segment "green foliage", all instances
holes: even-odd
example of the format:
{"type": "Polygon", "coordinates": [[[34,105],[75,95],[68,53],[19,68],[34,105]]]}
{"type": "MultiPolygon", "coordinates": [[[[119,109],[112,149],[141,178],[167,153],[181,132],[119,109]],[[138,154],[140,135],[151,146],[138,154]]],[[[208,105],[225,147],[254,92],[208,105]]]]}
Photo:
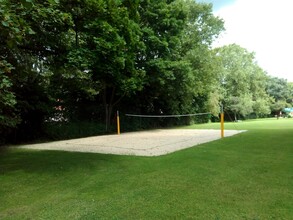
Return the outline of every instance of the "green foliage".
{"type": "Polygon", "coordinates": [[[13,50],[17,48],[17,45],[21,43],[26,37],[34,33],[34,31],[30,28],[28,24],[24,18],[27,12],[31,8],[32,4],[23,0],[21,4],[16,4],[10,1],[5,1],[1,1],[0,20],[1,20],[0,29],[0,39],[1,45],[0,45],[1,55],[2,59],[6,55],[5,51],[9,49],[13,50]]]}
{"type": "Polygon", "coordinates": [[[292,93],[290,94],[289,86],[286,80],[275,77],[269,77],[267,80],[267,85],[266,90],[267,88],[267,93],[275,99],[275,101],[284,100],[286,101],[291,95],[292,97],[292,93]]]}
{"type": "Polygon", "coordinates": [[[212,62],[209,55],[209,47],[213,38],[217,36],[223,27],[222,21],[213,16],[211,7],[206,5],[200,5],[192,1],[163,1],[159,3],[152,1],[143,1],[143,6],[140,10],[143,35],[143,40],[146,46],[145,52],[139,59],[139,66],[146,71],[146,79],[145,88],[140,95],[144,101],[141,111],[148,113],[158,113],[162,112],[166,114],[170,113],[175,114],[190,112],[204,111],[205,107],[204,104],[198,108],[195,107],[200,101],[202,95],[207,92],[209,84],[212,84],[213,73],[210,67],[212,62]]]}
{"type": "Polygon", "coordinates": [[[97,124],[96,122],[92,122],[82,121],[78,120],[80,121],[70,122],[48,122],[44,124],[44,128],[45,138],[51,140],[62,140],[78,138],[86,137],[91,136],[100,135],[105,133],[105,125],[103,124],[97,124]]]}
{"type": "MultiPolygon", "coordinates": [[[[227,110],[244,116],[252,112],[258,117],[268,114],[268,108],[274,101],[283,100],[290,104],[293,97],[292,88],[284,82],[268,78],[261,68],[255,63],[253,54],[235,44],[211,51],[213,41],[224,29],[222,20],[214,16],[211,4],[204,4],[191,0],[171,0],[165,1],[144,0],[140,1],[72,0],[20,0],[1,0],[0,19],[0,58],[1,62],[0,89],[1,94],[0,125],[1,129],[14,135],[9,138],[31,140],[45,135],[44,123],[58,114],[69,124],[79,121],[94,121],[98,124],[106,123],[105,129],[111,131],[113,122],[113,112],[117,109],[124,112],[148,114],[180,114],[202,112],[211,112],[217,117],[220,102],[224,104],[227,110]]],[[[187,122],[174,119],[174,125],[187,122]]],[[[161,126],[169,126],[169,123],[162,122],[161,126]]],[[[75,133],[75,129],[68,129],[75,133]]],[[[5,134],[3,138],[9,137],[5,134]]]]}
{"type": "Polygon", "coordinates": [[[18,45],[22,43],[27,36],[34,34],[34,33],[23,18],[23,14],[25,13],[25,10],[30,8],[32,4],[25,4],[24,0],[21,4],[13,4],[9,1],[5,1],[1,1],[0,18],[1,21],[0,26],[0,132],[1,134],[0,143],[5,141],[6,135],[10,132],[12,128],[16,127],[20,120],[18,112],[19,110],[16,106],[17,102],[17,98],[16,93],[13,88],[14,84],[13,80],[14,74],[16,67],[12,57],[19,52],[18,45]]]}
{"type": "Polygon", "coordinates": [[[288,83],[287,80],[278,78],[276,77],[269,77],[267,80],[266,84],[266,88],[267,92],[272,98],[271,109],[274,114],[279,114],[280,111],[287,107],[291,107],[292,106],[293,98],[293,90],[292,83],[288,83]]]}
{"type": "MultiPolygon", "coordinates": [[[[0,25],[0,31],[1,75],[2,89],[6,88],[4,93],[5,103],[10,109],[6,110],[1,107],[0,115],[2,119],[0,123],[1,128],[9,123],[9,127],[13,128],[14,135],[10,137],[11,140],[22,139],[28,140],[37,138],[42,133],[41,128],[45,115],[50,113],[52,108],[48,91],[50,83],[50,78],[53,74],[52,69],[54,69],[53,56],[62,57],[60,51],[63,51],[64,47],[61,43],[66,41],[61,36],[67,25],[66,16],[56,9],[56,0],[54,4],[46,1],[27,1],[21,1],[20,5],[18,1],[2,1],[1,6],[0,15],[2,22],[0,25]],[[7,114],[11,120],[7,120],[7,114]],[[8,106],[8,100],[11,102],[8,106]]],[[[6,130],[2,137],[7,140],[12,129],[6,130]]]]}
{"type": "Polygon", "coordinates": [[[11,128],[15,127],[19,122],[19,118],[16,112],[16,107],[15,109],[16,102],[16,98],[14,94],[11,90],[12,84],[8,76],[13,68],[11,65],[4,60],[0,61],[0,133],[2,134],[0,138],[0,144],[6,140],[3,139],[8,132],[9,132],[11,128]]]}
{"type": "Polygon", "coordinates": [[[250,94],[244,94],[237,97],[238,96],[230,96],[230,98],[226,101],[227,107],[226,107],[227,109],[232,111],[233,112],[235,117],[234,118],[236,122],[237,120],[237,114],[239,114],[243,116],[247,116],[249,114],[253,112],[253,102],[250,94]]]}
{"type": "Polygon", "coordinates": [[[220,91],[222,91],[222,95],[220,98],[226,109],[232,111],[235,116],[235,120],[237,120],[236,115],[239,114],[243,116],[246,116],[254,112],[257,116],[261,115],[265,115],[269,113],[269,108],[271,101],[270,97],[266,92],[266,83],[267,77],[265,73],[257,64],[254,57],[254,54],[249,52],[245,49],[237,45],[234,44],[215,49],[214,52],[220,66],[219,83],[220,91]]]}
{"type": "Polygon", "coordinates": [[[253,106],[253,111],[257,116],[261,116],[263,115],[265,116],[270,114],[271,113],[270,104],[269,100],[261,99],[256,99],[258,100],[254,101],[253,106]]]}
{"type": "MultiPolygon", "coordinates": [[[[80,76],[79,89],[89,92],[89,95],[93,97],[97,96],[101,99],[106,110],[106,123],[108,128],[110,122],[113,108],[120,101],[123,96],[129,96],[142,89],[144,74],[144,70],[136,68],[136,54],[140,52],[144,46],[140,39],[141,34],[140,27],[136,21],[138,18],[136,14],[138,2],[104,1],[86,1],[82,2],[76,1],[69,2],[62,2],[61,7],[70,13],[73,21],[71,31],[75,34],[71,35],[70,46],[67,57],[68,61],[67,67],[75,68],[72,77],[74,81],[79,76],[75,74],[80,72],[80,76]],[[89,81],[93,82],[90,85],[82,81],[89,81]]],[[[71,94],[71,88],[67,88],[71,94]]]]}
{"type": "Polygon", "coordinates": [[[272,111],[277,114],[279,114],[284,108],[291,107],[287,102],[283,100],[279,100],[279,101],[274,102],[271,106],[272,111]]]}

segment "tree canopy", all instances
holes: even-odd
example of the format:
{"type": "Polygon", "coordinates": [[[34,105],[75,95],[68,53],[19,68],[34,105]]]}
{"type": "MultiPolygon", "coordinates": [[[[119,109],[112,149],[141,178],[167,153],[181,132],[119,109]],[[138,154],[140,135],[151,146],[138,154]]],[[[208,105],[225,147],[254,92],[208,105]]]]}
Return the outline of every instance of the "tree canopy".
{"type": "Polygon", "coordinates": [[[281,79],[269,77],[256,63],[253,54],[237,45],[231,45],[213,49],[212,44],[224,28],[223,21],[212,14],[212,5],[189,0],[83,0],[20,0],[0,0],[1,5],[0,14],[0,122],[1,142],[18,140],[27,141],[50,136],[45,127],[53,123],[56,129],[63,124],[90,122],[107,125],[103,128],[109,132],[113,118],[113,112],[118,109],[125,112],[149,114],[182,114],[200,112],[211,112],[217,116],[221,102],[225,108],[236,116],[245,116],[254,114],[259,117],[281,107],[291,106],[293,95],[292,85],[281,79]]]}
{"type": "Polygon", "coordinates": [[[266,81],[268,78],[267,74],[258,66],[254,58],[254,54],[235,44],[231,44],[214,50],[216,56],[219,62],[220,69],[219,80],[219,91],[222,91],[221,101],[224,105],[226,109],[231,111],[234,115],[234,119],[237,120],[237,115],[246,116],[254,112],[257,116],[262,115],[266,115],[270,113],[270,96],[266,92],[266,81]]]}

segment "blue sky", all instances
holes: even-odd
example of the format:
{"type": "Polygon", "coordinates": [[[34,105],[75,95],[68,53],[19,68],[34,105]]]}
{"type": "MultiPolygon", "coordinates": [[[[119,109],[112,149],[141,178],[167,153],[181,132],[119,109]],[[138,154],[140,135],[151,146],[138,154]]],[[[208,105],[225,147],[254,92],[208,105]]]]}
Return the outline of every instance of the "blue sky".
{"type": "Polygon", "coordinates": [[[213,4],[213,8],[215,12],[216,11],[219,9],[232,3],[236,1],[234,0],[199,0],[196,2],[200,2],[211,3],[213,4]]]}
{"type": "Polygon", "coordinates": [[[213,10],[214,14],[224,20],[226,31],[219,37],[214,46],[220,46],[235,43],[251,52],[255,53],[256,60],[259,66],[266,71],[269,75],[287,79],[289,82],[293,82],[293,62],[292,58],[293,48],[293,32],[291,31],[292,27],[293,15],[292,11],[293,7],[293,0],[206,0],[197,0],[197,2],[202,2],[211,3],[214,5],[213,10]]]}

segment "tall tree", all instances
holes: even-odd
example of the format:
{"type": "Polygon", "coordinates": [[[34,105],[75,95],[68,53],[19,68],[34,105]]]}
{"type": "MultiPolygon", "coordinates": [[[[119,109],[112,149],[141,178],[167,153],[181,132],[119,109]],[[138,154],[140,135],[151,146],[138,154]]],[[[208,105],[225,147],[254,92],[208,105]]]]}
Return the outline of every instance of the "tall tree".
{"type": "Polygon", "coordinates": [[[85,79],[89,79],[93,82],[91,92],[101,98],[105,109],[106,129],[109,128],[113,107],[120,101],[122,97],[132,94],[141,89],[144,75],[144,71],[136,67],[136,54],[140,52],[144,47],[143,43],[140,40],[140,28],[136,21],[138,17],[136,13],[138,5],[138,2],[120,1],[109,1],[89,0],[81,2],[72,0],[71,2],[64,1],[64,6],[73,18],[74,23],[72,30],[74,33],[73,43],[68,56],[69,63],[76,68],[79,73],[83,75],[85,79]]]}
{"type": "Polygon", "coordinates": [[[1,1],[0,20],[1,20],[0,27],[0,131],[1,135],[0,142],[5,141],[1,138],[5,138],[6,133],[12,128],[16,127],[20,120],[16,106],[17,102],[15,94],[13,90],[13,79],[15,76],[15,66],[14,57],[19,51],[18,45],[21,44],[28,35],[33,34],[33,32],[28,25],[21,15],[23,13],[17,14],[20,12],[24,12],[26,9],[31,7],[31,4],[24,4],[22,3],[14,4],[10,1],[3,0],[1,1]]]}
{"type": "Polygon", "coordinates": [[[254,57],[254,54],[249,52],[245,49],[233,43],[232,45],[224,46],[220,48],[216,48],[214,51],[221,67],[219,82],[223,92],[222,100],[227,110],[233,111],[235,120],[237,120],[236,114],[244,116],[254,112],[256,115],[269,114],[270,98],[265,89],[265,83],[267,78],[266,74],[257,64],[254,57]]]}
{"type": "Polygon", "coordinates": [[[211,5],[207,4],[195,4],[194,1],[185,1],[188,9],[188,20],[186,29],[184,31],[182,49],[182,54],[186,53],[185,58],[190,62],[192,69],[192,74],[194,78],[192,87],[194,92],[192,99],[194,103],[198,103],[203,99],[202,107],[205,109],[200,109],[214,113],[215,114],[219,113],[219,105],[215,103],[220,97],[218,91],[214,89],[217,87],[218,72],[218,68],[217,60],[211,50],[211,46],[213,42],[218,36],[224,28],[223,25],[223,21],[217,17],[213,16],[211,5]]]}
{"type": "Polygon", "coordinates": [[[286,101],[291,96],[292,96],[289,85],[286,79],[284,79],[276,77],[270,77],[267,79],[267,83],[266,87],[267,93],[275,99],[275,101],[283,100],[286,101]]]}
{"type": "Polygon", "coordinates": [[[293,96],[292,88],[292,84],[288,83],[286,79],[284,79],[276,77],[269,77],[267,80],[266,86],[266,90],[268,94],[272,97],[273,101],[272,106],[271,104],[271,109],[274,114],[279,114],[283,109],[287,107],[291,107],[292,100],[293,96]]]}
{"type": "MultiPolygon", "coordinates": [[[[62,37],[62,33],[67,30],[67,16],[58,9],[58,1],[44,1],[30,0],[16,1],[12,0],[8,1],[2,0],[1,5],[0,16],[2,17],[0,26],[1,32],[1,63],[7,67],[2,69],[1,73],[6,80],[6,91],[11,91],[10,98],[14,99],[13,103],[15,111],[12,115],[18,115],[20,120],[15,132],[17,138],[18,134],[23,132],[22,137],[28,138],[32,135],[36,135],[40,130],[44,117],[51,108],[49,101],[49,96],[47,90],[52,72],[50,71],[52,64],[53,57],[59,57],[64,50],[63,44],[66,40],[62,37]]],[[[12,106],[10,106],[11,113],[13,111],[12,106]]],[[[17,123],[13,123],[14,128],[17,123]]]]}
{"type": "Polygon", "coordinates": [[[213,16],[211,7],[204,4],[199,4],[193,1],[176,1],[142,1],[140,9],[141,18],[141,23],[143,34],[143,40],[146,46],[146,52],[140,55],[139,60],[139,66],[147,72],[145,89],[140,95],[144,97],[144,103],[142,103],[142,110],[151,113],[177,114],[193,111],[198,111],[204,107],[199,104],[200,98],[196,101],[196,97],[204,95],[205,91],[205,87],[212,77],[209,67],[210,60],[209,48],[213,38],[222,30],[223,24],[221,20],[213,16]],[[202,56],[203,54],[208,56],[202,56]]]}

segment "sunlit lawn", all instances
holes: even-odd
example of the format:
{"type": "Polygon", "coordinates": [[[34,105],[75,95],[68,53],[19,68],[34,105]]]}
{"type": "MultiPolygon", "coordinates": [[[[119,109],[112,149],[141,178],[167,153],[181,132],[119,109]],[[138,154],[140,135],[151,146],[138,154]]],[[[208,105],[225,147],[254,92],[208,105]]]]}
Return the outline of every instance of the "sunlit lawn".
{"type": "MultiPolygon", "coordinates": [[[[224,128],[230,130],[271,130],[271,129],[275,130],[279,130],[279,129],[283,130],[292,129],[293,127],[293,118],[282,118],[278,119],[274,118],[270,118],[266,119],[262,119],[248,120],[237,122],[225,122],[224,124],[224,128]]],[[[220,123],[207,123],[205,124],[197,124],[189,126],[186,128],[201,129],[220,129],[220,123]]]]}
{"type": "MultiPolygon", "coordinates": [[[[269,119],[224,124],[227,129],[245,129],[250,131],[238,135],[209,143],[161,157],[139,157],[48,151],[38,151],[14,149],[1,154],[0,161],[0,219],[175,219],[293,219],[293,119],[269,119]]],[[[193,128],[218,128],[219,124],[195,125],[193,128]]]]}

